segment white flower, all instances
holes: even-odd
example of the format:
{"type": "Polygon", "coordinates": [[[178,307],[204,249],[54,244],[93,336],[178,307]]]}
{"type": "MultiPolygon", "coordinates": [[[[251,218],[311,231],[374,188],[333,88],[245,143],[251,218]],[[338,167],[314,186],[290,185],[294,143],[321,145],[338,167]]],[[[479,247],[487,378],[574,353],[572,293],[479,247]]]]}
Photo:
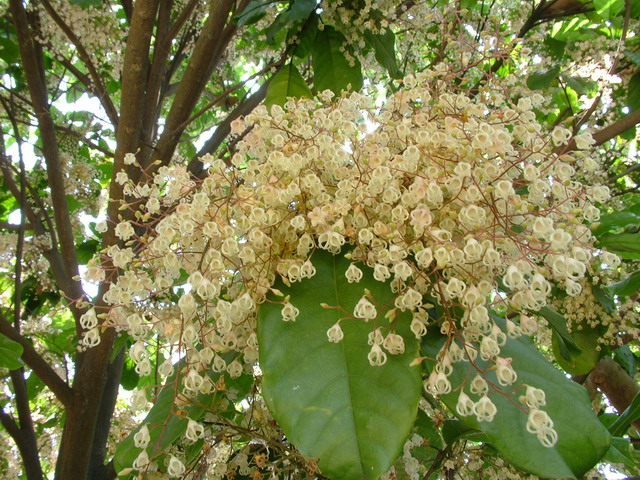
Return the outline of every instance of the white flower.
{"type": "Polygon", "coordinates": [[[368,357],[369,363],[373,366],[380,366],[386,363],[387,357],[378,344],[374,344],[371,349],[370,354],[369,352],[368,357]]]}
{"type": "Polygon", "coordinates": [[[383,343],[383,347],[392,355],[396,355],[404,353],[405,347],[403,338],[399,335],[393,333],[389,333],[386,337],[383,343]]]}
{"type": "Polygon", "coordinates": [[[122,171],[121,171],[117,173],[115,179],[116,183],[123,185],[128,182],[128,176],[126,172],[122,171]]]}
{"type": "Polygon", "coordinates": [[[297,308],[289,302],[286,302],[283,307],[281,313],[282,320],[286,322],[291,321],[295,321],[299,313],[299,309],[297,308]]]}
{"type": "Polygon", "coordinates": [[[351,264],[348,268],[345,273],[345,276],[349,284],[350,283],[357,283],[361,280],[363,276],[363,272],[354,264],[351,264]]]}
{"type": "Polygon", "coordinates": [[[353,313],[355,317],[367,320],[371,320],[377,318],[377,311],[375,307],[370,301],[363,296],[356,305],[353,313]]]}
{"type": "Polygon", "coordinates": [[[167,468],[167,472],[170,476],[177,477],[181,476],[186,470],[184,465],[179,459],[172,455],[171,454],[169,461],[168,467],[167,468]]]}
{"type": "Polygon", "coordinates": [[[96,223],[95,228],[96,232],[100,233],[104,233],[107,231],[108,227],[107,222],[104,220],[103,220],[96,223]]]}
{"type": "Polygon", "coordinates": [[[474,409],[475,414],[478,422],[486,421],[491,422],[494,418],[497,412],[497,409],[495,405],[489,398],[487,395],[483,395],[479,401],[475,404],[474,409]]]}
{"type": "Polygon", "coordinates": [[[135,233],[134,229],[129,221],[124,221],[119,223],[116,227],[115,232],[116,236],[122,240],[127,240],[132,237],[135,233]]]}
{"type": "Polygon", "coordinates": [[[150,436],[149,431],[147,425],[144,425],[134,436],[134,444],[136,448],[140,448],[145,449],[148,445],[150,440],[150,436]]]}
{"type": "Polygon", "coordinates": [[[343,331],[342,330],[338,322],[336,322],[327,332],[328,339],[330,342],[337,343],[341,341],[344,337],[343,331]]]}
{"type": "Polygon", "coordinates": [[[461,416],[469,416],[475,413],[474,408],[475,407],[474,403],[468,395],[462,390],[459,395],[458,401],[456,405],[456,412],[461,416]]]}

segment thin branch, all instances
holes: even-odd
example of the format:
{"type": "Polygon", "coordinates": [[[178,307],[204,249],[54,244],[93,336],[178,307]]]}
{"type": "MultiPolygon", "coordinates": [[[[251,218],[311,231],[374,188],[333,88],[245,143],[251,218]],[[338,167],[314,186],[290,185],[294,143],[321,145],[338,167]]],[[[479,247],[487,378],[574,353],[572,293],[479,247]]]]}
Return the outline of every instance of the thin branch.
{"type": "Polygon", "coordinates": [[[120,2],[125,14],[125,16],[130,23],[131,21],[133,9],[133,0],[121,0],[120,2]]]}
{"type": "Polygon", "coordinates": [[[184,7],[180,15],[171,27],[167,34],[167,39],[171,40],[175,39],[179,32],[192,14],[195,7],[199,2],[199,0],[190,0],[189,4],[184,7]]]}
{"type": "MultiPolygon", "coordinates": [[[[167,116],[164,130],[158,142],[154,156],[164,164],[169,162],[174,152],[183,131],[180,126],[188,119],[236,29],[234,24],[226,25],[234,3],[234,0],[221,0],[210,4],[209,15],[196,42],[190,59],[180,83],[170,110],[167,116]]],[[[143,166],[148,163],[147,159],[143,159],[143,166]]]]}
{"type": "Polygon", "coordinates": [[[27,480],[41,480],[43,477],[37,449],[34,456],[33,446],[26,435],[24,430],[18,425],[13,417],[5,412],[0,406],[0,423],[14,440],[22,458],[27,480]]]}
{"type": "Polygon", "coordinates": [[[640,163],[637,163],[629,167],[622,172],[614,176],[607,179],[607,183],[612,183],[616,181],[616,180],[625,176],[639,169],[640,169],[640,163]]]}
{"type": "MultiPolygon", "coordinates": [[[[66,198],[65,184],[60,161],[54,124],[49,109],[47,86],[42,63],[42,55],[35,42],[23,3],[19,0],[10,0],[10,10],[16,29],[22,63],[36,117],[38,121],[43,153],[47,167],[47,172],[58,236],[60,241],[60,251],[64,261],[65,272],[70,279],[71,291],[65,293],[73,298],[81,298],[84,294],[80,282],[72,279],[79,277],[79,271],[72,225],[66,198]]],[[[79,329],[79,318],[76,316],[76,325],[79,329]]]]}
{"type": "Polygon", "coordinates": [[[269,63],[269,64],[259,71],[245,79],[227,88],[220,94],[214,97],[210,102],[195,113],[182,124],[179,128],[185,128],[215,106],[220,105],[230,94],[239,89],[254,79],[270,71],[275,67],[279,67],[286,61],[286,53],[281,59],[276,62],[269,63]]]}
{"type": "Polygon", "coordinates": [[[34,227],[32,223],[16,224],[12,224],[8,222],[0,221],[0,229],[12,230],[17,231],[21,230],[24,227],[25,230],[32,230],[34,227]]]}
{"type": "Polygon", "coordinates": [[[70,127],[60,125],[56,125],[56,130],[66,133],[75,137],[80,141],[92,149],[100,152],[109,157],[114,157],[114,152],[108,149],[103,147],[88,139],[83,135],[79,132],[70,127]]]}
{"type": "Polygon", "coordinates": [[[40,0],[50,16],[60,28],[75,47],[81,60],[86,67],[93,83],[94,90],[113,126],[117,128],[118,118],[118,113],[103,82],[92,61],[90,56],[79,39],[70,26],[69,27],[58,14],[55,9],[48,0],[40,0]]]}
{"type": "Polygon", "coordinates": [[[200,150],[190,161],[188,167],[188,171],[197,177],[201,176],[203,168],[202,164],[198,159],[208,153],[213,153],[218,149],[230,132],[232,122],[241,116],[249,114],[255,108],[265,99],[270,79],[262,85],[259,90],[238,105],[216,128],[212,136],[208,139],[200,150]]]}
{"type": "MultiPolygon", "coordinates": [[[[598,146],[614,138],[629,129],[640,123],[640,108],[613,123],[603,128],[592,134],[593,138],[595,142],[594,146],[598,146]]],[[[576,149],[575,139],[571,139],[567,145],[563,150],[563,152],[571,151],[576,149]]]]}
{"type": "Polygon", "coordinates": [[[27,480],[43,480],[43,474],[40,462],[40,458],[28,396],[27,385],[24,376],[24,368],[10,371],[10,375],[12,382],[22,437],[22,445],[19,449],[22,458],[27,480]]]}
{"type": "Polygon", "coordinates": [[[157,120],[162,106],[163,98],[161,95],[162,89],[162,82],[168,66],[167,59],[171,51],[172,41],[168,34],[170,26],[170,15],[173,4],[173,0],[168,0],[160,4],[156,30],[155,43],[152,60],[150,66],[146,89],[146,107],[142,117],[141,139],[140,142],[143,147],[141,158],[147,158],[150,154],[151,144],[156,134],[158,125],[157,120]]]}

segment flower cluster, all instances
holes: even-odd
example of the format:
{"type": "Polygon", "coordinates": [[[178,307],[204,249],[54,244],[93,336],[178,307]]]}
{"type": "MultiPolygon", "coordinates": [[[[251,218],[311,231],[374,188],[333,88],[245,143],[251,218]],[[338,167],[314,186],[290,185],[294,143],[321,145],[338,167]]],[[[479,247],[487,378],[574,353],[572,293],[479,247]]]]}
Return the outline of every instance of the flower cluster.
{"type": "MultiPolygon", "coordinates": [[[[510,386],[518,379],[509,359],[499,355],[507,337],[534,333],[538,325],[527,313],[547,305],[553,287],[577,296],[593,258],[592,237],[586,224],[599,218],[594,203],[608,199],[606,187],[582,185],[574,179],[576,160],[585,154],[562,151],[571,134],[562,127],[544,135],[532,109],[543,101],[538,94],[511,103],[502,96],[468,96],[450,92],[443,68],[404,79],[404,85],[379,108],[358,92],[333,100],[327,91],[317,100],[289,100],[284,107],[260,108],[231,124],[235,136],[249,130],[229,163],[210,157],[203,158],[209,176],[196,186],[181,166],[160,168],[151,185],[133,185],[123,177],[126,191],[133,197],[151,197],[141,205],[136,218],[148,221],[149,233],[137,238],[134,222],[120,222],[115,232],[125,243],[108,251],[115,266],[125,270],[104,297],[113,307],[106,322],[128,330],[137,342],[132,357],[142,375],[149,367],[144,342],[155,334],[185,352],[188,366],[180,380],[187,396],[212,389],[204,370],[210,366],[236,377],[258,359],[254,314],[279,275],[285,282],[302,281],[316,273],[310,258],[316,248],[349,255],[355,264],[346,271],[347,282],[357,284],[364,276],[358,264],[371,266],[375,280],[387,283],[396,296],[392,312],[410,312],[412,333],[418,338],[424,336],[428,325],[437,323],[452,340],[438,355],[438,363],[425,386],[437,396],[453,391],[449,377],[455,362],[473,362],[478,357],[494,365],[498,384],[510,386]],[[505,331],[496,324],[491,310],[510,312],[505,331]],[[174,205],[172,212],[154,221],[160,201],[174,205]],[[233,349],[243,355],[228,364],[220,354],[233,349]],[[429,314],[434,302],[441,306],[444,314],[436,320],[429,314]],[[140,246],[135,252],[130,243],[136,237],[140,246]]],[[[467,385],[477,401],[461,391],[458,410],[461,415],[476,415],[479,421],[491,421],[497,412],[484,376],[480,371],[467,385]]],[[[388,356],[404,352],[403,338],[387,326],[385,331],[373,325],[369,341],[371,365],[382,365],[388,356]]],[[[542,416],[538,407],[531,407],[531,430],[546,444],[554,444],[553,423],[542,416]]],[[[377,317],[375,302],[365,291],[352,316],[367,321],[377,317]]],[[[283,300],[283,321],[295,321],[298,314],[294,297],[283,300]]],[[[338,322],[327,331],[328,341],[341,342],[343,333],[338,322]]],[[[84,343],[95,342],[90,329],[84,343]]]]}

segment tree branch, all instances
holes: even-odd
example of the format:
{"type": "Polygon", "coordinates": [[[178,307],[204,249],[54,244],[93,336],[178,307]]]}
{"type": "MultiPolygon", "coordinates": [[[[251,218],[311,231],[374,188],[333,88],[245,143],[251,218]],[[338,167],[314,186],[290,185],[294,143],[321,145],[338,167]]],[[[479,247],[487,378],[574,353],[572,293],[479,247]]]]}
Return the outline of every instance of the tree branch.
{"type": "Polygon", "coordinates": [[[43,480],[43,474],[40,462],[40,458],[28,397],[27,387],[22,368],[10,371],[10,373],[15,395],[15,399],[22,436],[22,445],[19,449],[22,458],[27,480],[43,480]]]}
{"type": "MultiPolygon", "coordinates": [[[[630,405],[636,394],[640,391],[640,387],[627,373],[621,366],[608,356],[604,356],[598,363],[588,377],[587,382],[591,382],[601,390],[607,397],[616,410],[621,413],[630,405]]],[[[640,431],[640,420],[637,420],[632,423],[640,431]]]]}
{"type": "Polygon", "coordinates": [[[23,430],[18,425],[12,416],[8,414],[0,406],[0,423],[15,442],[21,456],[25,470],[27,480],[41,480],[43,477],[38,455],[36,449],[36,456],[34,457],[28,441],[23,430]]]}
{"type": "Polygon", "coordinates": [[[216,128],[212,136],[208,139],[200,150],[190,161],[188,167],[188,171],[196,177],[200,177],[203,170],[203,165],[198,159],[206,154],[215,152],[230,133],[232,121],[241,116],[249,114],[255,108],[264,100],[271,78],[261,86],[259,90],[238,105],[216,128]]]}
{"type": "MultiPolygon", "coordinates": [[[[100,75],[97,71],[88,53],[80,40],[74,32],[64,21],[58,14],[55,9],[48,0],[40,0],[49,15],[64,33],[75,47],[79,57],[87,69],[93,83],[94,90],[113,126],[117,128],[118,118],[118,113],[108,93],[100,75]]],[[[90,88],[91,84],[86,86],[90,88]]]]}
{"type": "MultiPolygon", "coordinates": [[[[592,134],[593,139],[595,140],[594,146],[598,146],[614,138],[618,135],[640,123],[640,108],[630,113],[624,117],[592,134]]],[[[562,150],[562,154],[576,149],[575,139],[571,139],[566,146],[562,150]]]]}
{"type": "MultiPolygon", "coordinates": [[[[42,149],[47,167],[47,172],[58,236],[60,243],[60,251],[64,262],[64,266],[71,290],[65,293],[73,298],[81,298],[84,294],[79,280],[74,280],[79,274],[73,230],[66,198],[65,185],[60,162],[54,124],[49,110],[48,95],[41,52],[36,47],[35,42],[23,4],[20,0],[10,0],[10,9],[17,33],[21,59],[39,129],[42,142],[42,149]]],[[[76,328],[80,328],[78,317],[76,315],[76,328]]]]}
{"type": "Polygon", "coordinates": [[[157,131],[157,120],[162,104],[161,90],[163,77],[168,67],[167,63],[167,59],[171,50],[172,40],[169,36],[168,31],[170,27],[170,14],[173,4],[173,0],[168,0],[160,4],[156,32],[156,39],[146,87],[146,107],[142,117],[142,126],[140,143],[142,147],[142,151],[141,158],[148,158],[151,154],[151,145],[157,131]]]}
{"type": "Polygon", "coordinates": [[[4,315],[0,312],[0,333],[23,346],[22,360],[54,394],[66,408],[70,405],[73,399],[73,394],[71,389],[67,384],[39,354],[28,340],[18,333],[16,329],[12,326],[4,315]]]}
{"type": "MultiPolygon", "coordinates": [[[[229,25],[225,28],[230,13],[234,4],[234,0],[222,0],[211,3],[209,15],[203,27],[183,76],[181,80],[169,113],[167,117],[164,130],[158,142],[154,156],[164,164],[170,161],[184,129],[179,127],[189,118],[204,88],[209,80],[236,28],[235,25],[229,25]]],[[[148,164],[148,159],[143,159],[143,165],[148,164]]]]}

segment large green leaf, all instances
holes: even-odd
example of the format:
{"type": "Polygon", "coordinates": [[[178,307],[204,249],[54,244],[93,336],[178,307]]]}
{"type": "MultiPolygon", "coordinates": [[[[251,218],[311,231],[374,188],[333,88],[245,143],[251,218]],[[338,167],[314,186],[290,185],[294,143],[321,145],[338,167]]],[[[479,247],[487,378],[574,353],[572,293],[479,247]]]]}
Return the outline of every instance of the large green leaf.
{"type": "MultiPolygon", "coordinates": [[[[551,478],[578,478],[595,465],[608,450],[611,436],[594,414],[586,390],[551,365],[538,351],[527,337],[508,339],[505,345],[501,347],[501,357],[512,359],[512,365],[518,376],[516,384],[506,387],[499,386],[494,369],[488,369],[491,365],[478,358],[475,364],[496,387],[489,393],[491,401],[497,406],[497,413],[492,422],[478,422],[475,416],[461,417],[462,421],[471,427],[484,432],[489,442],[496,447],[505,458],[515,466],[540,477],[551,478]],[[523,389],[517,387],[525,384],[544,390],[546,394],[546,405],[544,409],[552,419],[558,435],[558,444],[549,448],[542,445],[537,438],[526,430],[527,416],[526,410],[517,398],[523,394],[523,389]]],[[[476,370],[468,363],[455,363],[450,379],[454,388],[466,382],[475,375],[476,370]]],[[[435,334],[426,336],[423,345],[427,356],[434,358],[446,340],[443,336],[435,334]]],[[[455,413],[459,390],[440,397],[450,409],[455,413]]],[[[471,394],[466,386],[464,391],[477,400],[477,396],[471,394]]],[[[433,361],[428,364],[433,369],[433,361]]]]}
{"type": "Polygon", "coordinates": [[[251,0],[244,10],[239,14],[233,17],[238,27],[255,23],[265,16],[268,7],[274,2],[266,0],[251,0]]]}
{"type": "Polygon", "coordinates": [[[527,87],[533,90],[544,90],[548,88],[555,79],[559,76],[560,72],[560,68],[556,66],[546,71],[541,71],[533,73],[528,77],[526,81],[527,87]]]}
{"type": "Polygon", "coordinates": [[[342,34],[331,27],[325,26],[323,30],[317,32],[314,48],[312,54],[312,62],[314,74],[314,87],[316,92],[321,92],[328,89],[338,95],[344,90],[359,90],[363,84],[363,80],[360,62],[354,57],[353,66],[349,63],[341,49],[347,46],[346,39],[342,34]]]}
{"type": "MultiPolygon", "coordinates": [[[[637,66],[640,66],[640,52],[635,52],[627,50],[623,54],[637,66]]],[[[640,3],[637,4],[640,5],[640,3]]]]}
{"type": "Polygon", "coordinates": [[[312,94],[305,80],[292,63],[291,63],[279,71],[270,82],[267,92],[265,102],[268,107],[274,104],[283,105],[289,97],[300,98],[302,97],[311,98],[312,94]]]}
{"type": "Polygon", "coordinates": [[[630,211],[619,211],[617,212],[609,213],[601,216],[598,222],[594,223],[591,227],[592,232],[594,236],[599,237],[604,234],[613,230],[619,229],[628,226],[626,225],[640,224],[640,215],[630,211]]]}
{"type": "Polygon", "coordinates": [[[593,5],[597,13],[605,20],[610,20],[614,17],[621,12],[625,4],[624,0],[593,0],[593,5]]]}
{"type": "Polygon", "coordinates": [[[389,355],[383,366],[371,366],[366,358],[371,348],[367,343],[368,334],[377,326],[383,328],[390,323],[384,318],[383,306],[392,308],[394,296],[388,285],[373,280],[371,268],[359,265],[365,276],[359,283],[349,284],[344,275],[351,261],[319,250],[311,259],[317,271],[314,277],[291,286],[277,285],[300,312],[295,322],[283,322],[281,314],[282,305],[270,302],[278,298],[271,298],[260,307],[258,330],[261,369],[263,373],[263,394],[268,407],[289,439],[305,455],[319,459],[319,466],[324,475],[334,479],[347,480],[376,479],[387,470],[398,456],[415,420],[422,382],[419,368],[409,365],[417,355],[418,343],[408,328],[407,314],[399,314],[397,332],[403,336],[406,349],[403,355],[389,355]],[[379,307],[376,322],[367,322],[349,316],[367,288],[379,307]],[[340,343],[328,342],[327,330],[340,319],[344,337],[340,343]],[[322,303],[341,308],[322,308],[322,303]]]}
{"type": "Polygon", "coordinates": [[[290,32],[298,33],[298,27],[302,25],[304,20],[310,16],[318,6],[316,0],[296,0],[289,9],[279,13],[273,22],[264,32],[268,44],[274,44],[283,39],[287,29],[290,29],[290,32]]]}
{"type": "Polygon", "coordinates": [[[616,436],[620,436],[624,434],[631,424],[631,423],[640,418],[640,393],[637,393],[631,403],[613,424],[608,428],[612,435],[616,436]]]}
{"type": "MultiPolygon", "coordinates": [[[[632,443],[627,439],[618,437],[614,437],[611,446],[604,459],[606,461],[613,464],[623,465],[628,472],[628,473],[637,474],[640,470],[640,452],[634,449],[632,443]]],[[[638,477],[629,477],[633,479],[638,477]]]]}
{"type": "MultiPolygon", "coordinates": [[[[185,363],[182,359],[175,367],[175,373],[168,378],[160,392],[153,406],[145,418],[133,432],[118,444],[114,457],[114,465],[117,472],[130,468],[141,450],[134,445],[134,436],[144,424],[148,427],[150,438],[147,453],[151,461],[158,455],[164,452],[184,434],[188,425],[188,419],[199,420],[208,408],[212,408],[218,398],[217,392],[205,394],[200,394],[191,402],[181,406],[176,406],[177,384],[181,380],[185,363]]],[[[243,379],[250,376],[244,375],[238,379],[232,380],[224,373],[226,386],[237,385],[243,379]]],[[[213,384],[224,374],[208,371],[208,375],[213,384]]],[[[236,355],[235,351],[222,356],[229,362],[236,355]]]]}
{"type": "Polygon", "coordinates": [[[576,353],[581,353],[581,348],[577,345],[567,327],[567,321],[564,316],[547,306],[540,308],[537,313],[544,317],[563,342],[567,349],[576,353]]]}
{"type": "Polygon", "coordinates": [[[92,6],[95,7],[100,7],[102,3],[103,0],[69,0],[69,3],[80,6],[83,8],[87,8],[92,6]]]}
{"type": "Polygon", "coordinates": [[[632,233],[609,234],[603,235],[598,238],[599,244],[611,252],[616,254],[625,259],[635,259],[640,258],[640,232],[632,233]]]}
{"type": "Polygon", "coordinates": [[[391,77],[396,78],[402,78],[402,72],[398,66],[395,51],[395,34],[388,28],[384,33],[374,34],[369,30],[365,30],[364,35],[365,40],[373,47],[375,53],[375,57],[378,63],[386,69],[391,77]]]}
{"type": "Polygon", "coordinates": [[[633,74],[630,80],[628,85],[627,96],[627,104],[631,112],[640,108],[640,72],[633,74]]]}
{"type": "Polygon", "coordinates": [[[630,274],[627,278],[618,282],[606,286],[605,288],[609,290],[613,295],[626,296],[632,295],[637,292],[640,288],[640,270],[636,270],[630,274]]]}
{"type": "Polygon", "coordinates": [[[16,369],[21,367],[24,365],[20,358],[23,352],[23,347],[18,343],[1,334],[0,335],[0,367],[11,369],[16,369]]]}

